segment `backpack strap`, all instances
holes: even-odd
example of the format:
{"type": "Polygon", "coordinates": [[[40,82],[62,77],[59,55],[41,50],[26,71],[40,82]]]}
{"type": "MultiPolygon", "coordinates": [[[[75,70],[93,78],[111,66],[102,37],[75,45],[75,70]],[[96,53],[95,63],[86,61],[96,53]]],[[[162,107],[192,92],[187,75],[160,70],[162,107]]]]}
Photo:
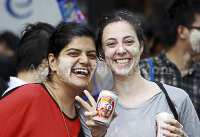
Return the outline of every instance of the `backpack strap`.
{"type": "Polygon", "coordinates": [[[176,120],[178,121],[178,115],[174,105],[171,100],[166,90],[161,82],[157,83],[156,84],[158,85],[165,95],[169,106],[176,120]]]}
{"type": "Polygon", "coordinates": [[[154,81],[154,69],[153,71],[154,66],[152,62],[152,59],[148,58],[148,62],[150,66],[150,79],[153,83],[154,81]]]}

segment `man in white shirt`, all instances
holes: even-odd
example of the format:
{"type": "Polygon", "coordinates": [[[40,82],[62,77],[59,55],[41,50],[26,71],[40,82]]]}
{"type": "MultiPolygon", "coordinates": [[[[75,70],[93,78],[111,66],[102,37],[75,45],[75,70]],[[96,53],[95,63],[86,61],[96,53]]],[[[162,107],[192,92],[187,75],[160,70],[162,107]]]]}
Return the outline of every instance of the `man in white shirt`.
{"type": "Polygon", "coordinates": [[[45,80],[48,73],[48,68],[47,53],[47,49],[49,37],[51,34],[54,28],[53,26],[47,23],[39,22],[38,22],[34,24],[28,24],[22,33],[22,36],[17,50],[16,61],[16,65],[18,72],[17,77],[10,77],[10,81],[8,83],[9,88],[4,92],[2,96],[9,93],[8,92],[8,91],[19,86],[29,83],[40,83],[44,81],[45,80]]]}

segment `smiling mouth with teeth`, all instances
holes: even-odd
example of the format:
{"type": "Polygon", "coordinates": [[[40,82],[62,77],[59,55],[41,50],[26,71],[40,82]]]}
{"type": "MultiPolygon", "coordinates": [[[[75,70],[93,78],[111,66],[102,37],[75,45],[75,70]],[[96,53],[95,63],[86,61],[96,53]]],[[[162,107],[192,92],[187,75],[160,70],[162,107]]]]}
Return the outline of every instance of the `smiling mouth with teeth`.
{"type": "Polygon", "coordinates": [[[75,69],[74,68],[73,73],[81,75],[88,75],[89,73],[89,71],[84,69],[75,69]]]}
{"type": "Polygon", "coordinates": [[[129,59],[122,59],[121,60],[117,60],[115,61],[119,64],[125,64],[129,62],[129,59]]]}

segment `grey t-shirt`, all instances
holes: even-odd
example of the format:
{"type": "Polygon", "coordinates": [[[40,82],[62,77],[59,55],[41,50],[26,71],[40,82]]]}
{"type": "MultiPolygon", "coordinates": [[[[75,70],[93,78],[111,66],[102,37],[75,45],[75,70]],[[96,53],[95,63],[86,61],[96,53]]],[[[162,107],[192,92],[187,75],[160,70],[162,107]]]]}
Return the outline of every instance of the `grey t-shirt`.
{"type": "MultiPolygon", "coordinates": [[[[107,133],[107,137],[155,137],[156,135],[155,117],[157,112],[171,112],[166,99],[165,94],[161,91],[154,96],[150,99],[143,103],[137,106],[133,107],[128,107],[118,102],[116,106],[116,111],[118,112],[118,116],[111,124],[109,128],[107,133]]],[[[185,133],[190,137],[196,137],[200,136],[200,123],[192,103],[187,93],[182,90],[178,88],[163,84],[175,106],[178,113],[180,123],[183,125],[185,133]]]]}
{"type": "MultiPolygon", "coordinates": [[[[155,117],[157,112],[171,112],[166,99],[165,94],[161,91],[151,98],[145,102],[141,104],[134,107],[128,107],[118,102],[116,106],[116,110],[118,113],[118,117],[114,119],[111,123],[106,135],[106,137],[155,137],[156,135],[155,117]]],[[[185,133],[190,137],[199,137],[200,135],[200,123],[195,110],[191,101],[187,93],[181,89],[164,84],[163,84],[176,108],[179,117],[179,121],[184,128],[185,133]]],[[[85,127],[85,122],[81,121],[84,127],[83,129],[85,133],[85,134],[89,135],[90,133],[86,125],[85,127]]]]}
{"type": "Polygon", "coordinates": [[[82,125],[82,127],[85,137],[90,137],[90,131],[88,127],[87,127],[85,123],[86,123],[87,119],[84,115],[85,110],[86,111],[84,107],[82,106],[80,106],[78,114],[79,114],[79,118],[82,125]]]}

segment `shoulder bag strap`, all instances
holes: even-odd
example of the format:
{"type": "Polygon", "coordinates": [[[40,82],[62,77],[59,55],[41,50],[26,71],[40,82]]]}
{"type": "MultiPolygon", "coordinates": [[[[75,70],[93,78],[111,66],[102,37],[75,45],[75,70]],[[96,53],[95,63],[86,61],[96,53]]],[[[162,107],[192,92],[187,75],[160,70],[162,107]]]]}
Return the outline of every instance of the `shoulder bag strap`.
{"type": "Polygon", "coordinates": [[[157,83],[156,84],[158,85],[165,95],[169,106],[171,110],[174,115],[175,119],[178,121],[178,115],[174,105],[171,100],[166,90],[161,82],[157,83]]]}
{"type": "Polygon", "coordinates": [[[150,66],[150,79],[153,83],[154,81],[154,71],[153,69],[154,67],[152,62],[152,58],[151,60],[149,57],[148,62],[150,66]]]}

